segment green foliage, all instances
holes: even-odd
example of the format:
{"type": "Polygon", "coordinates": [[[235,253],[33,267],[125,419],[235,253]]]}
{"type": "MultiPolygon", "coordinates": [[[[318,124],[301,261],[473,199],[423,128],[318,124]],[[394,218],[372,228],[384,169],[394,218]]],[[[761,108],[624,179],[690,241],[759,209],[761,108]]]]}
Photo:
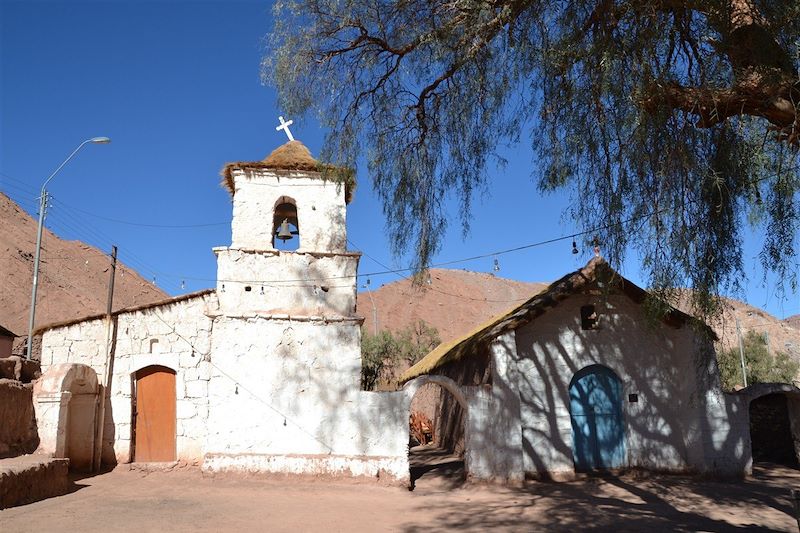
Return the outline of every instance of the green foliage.
{"type": "Polygon", "coordinates": [[[413,324],[395,333],[387,330],[380,331],[374,335],[362,329],[362,360],[361,383],[363,390],[375,390],[379,384],[391,382],[398,366],[409,367],[421,359],[441,342],[438,331],[423,320],[419,320],[413,324]]]}
{"type": "MultiPolygon", "coordinates": [[[[800,364],[792,359],[787,353],[777,352],[773,358],[770,354],[765,336],[749,330],[743,341],[745,362],[748,384],[759,383],[793,383],[800,369],[800,364]]],[[[740,352],[738,347],[719,354],[718,359],[722,388],[728,391],[733,390],[735,386],[743,384],[740,352]]]]}
{"type": "Polygon", "coordinates": [[[290,0],[276,3],[270,51],[263,63],[263,78],[278,87],[281,108],[296,116],[314,110],[329,131],[323,157],[336,165],[351,166],[364,154],[375,189],[382,200],[395,253],[413,252],[417,269],[424,269],[439,247],[450,217],[443,207],[450,193],[460,198],[461,225],[468,230],[473,195],[487,192],[486,169],[493,163],[502,164],[496,149],[530,134],[535,155],[532,172],[543,192],[566,187],[574,194],[569,214],[586,230],[597,231],[606,259],[619,266],[630,249],[638,251],[652,287],[666,297],[673,286],[696,288],[694,304],[704,314],[714,312],[717,301],[709,297],[723,289],[735,290],[743,277],[742,234],[748,220],[767,235],[760,256],[764,269],[794,283],[794,239],[800,216],[795,200],[799,189],[796,108],[800,93],[797,77],[800,5],[796,0],[765,2],[678,2],[619,0],[568,1],[520,0],[489,2],[474,0],[290,0]]]}

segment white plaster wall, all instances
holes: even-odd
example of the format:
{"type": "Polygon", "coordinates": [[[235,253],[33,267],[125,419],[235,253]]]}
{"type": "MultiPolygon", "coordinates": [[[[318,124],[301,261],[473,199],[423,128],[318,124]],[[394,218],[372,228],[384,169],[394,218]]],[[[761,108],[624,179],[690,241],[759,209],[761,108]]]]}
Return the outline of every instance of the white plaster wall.
{"type": "Polygon", "coordinates": [[[320,173],[304,171],[288,171],[249,169],[233,171],[235,193],[233,198],[232,247],[257,250],[273,250],[272,241],[273,211],[282,196],[292,197],[296,205],[299,225],[299,251],[341,252],[346,250],[346,214],[344,194],[344,184],[323,180],[320,173]]]}
{"type": "Polygon", "coordinates": [[[405,396],[399,393],[373,393],[360,391],[360,325],[358,320],[329,323],[320,321],[304,322],[258,318],[244,319],[218,317],[214,325],[211,378],[209,385],[210,414],[207,452],[212,456],[312,456],[319,455],[405,458],[407,452],[408,424],[408,407],[405,403],[405,396]]]}
{"type": "Polygon", "coordinates": [[[218,266],[217,292],[222,313],[235,316],[245,316],[258,314],[323,315],[351,316],[355,311],[356,293],[355,277],[360,254],[337,255],[282,252],[261,252],[216,247],[218,266]]]}
{"type": "Polygon", "coordinates": [[[716,371],[716,364],[703,363],[695,332],[688,326],[675,329],[660,322],[653,324],[647,322],[640,307],[624,296],[610,296],[605,305],[597,296],[575,295],[516,331],[518,384],[521,401],[522,440],[525,471],[547,473],[574,472],[568,386],[574,374],[586,366],[600,364],[612,369],[622,381],[623,416],[625,421],[627,466],[680,470],[703,467],[706,453],[702,448],[704,439],[709,439],[708,428],[700,420],[703,403],[709,384],[697,381],[699,373],[716,371]],[[581,330],[580,306],[594,304],[600,318],[598,330],[581,330]],[[630,403],[627,396],[632,393],[638,394],[638,403],[630,403]]]}
{"type": "MultiPolygon", "coordinates": [[[[216,297],[211,294],[152,308],[118,315],[115,357],[109,401],[106,407],[103,460],[108,461],[127,462],[131,459],[132,392],[134,372],[149,365],[163,365],[176,371],[176,406],[177,410],[176,449],[178,460],[199,461],[203,456],[208,412],[207,390],[210,372],[208,361],[212,321],[206,314],[208,310],[216,308],[216,297]]],[[[101,381],[104,381],[106,329],[104,318],[45,331],[42,343],[42,369],[45,373],[50,365],[61,363],[81,363],[92,367],[101,381]]]]}
{"type": "Polygon", "coordinates": [[[497,338],[490,346],[490,352],[492,359],[492,385],[484,387],[463,387],[468,396],[468,409],[466,439],[466,462],[468,466],[468,475],[473,478],[515,483],[521,482],[524,476],[520,394],[516,387],[519,380],[517,364],[515,332],[511,331],[497,338]]]}

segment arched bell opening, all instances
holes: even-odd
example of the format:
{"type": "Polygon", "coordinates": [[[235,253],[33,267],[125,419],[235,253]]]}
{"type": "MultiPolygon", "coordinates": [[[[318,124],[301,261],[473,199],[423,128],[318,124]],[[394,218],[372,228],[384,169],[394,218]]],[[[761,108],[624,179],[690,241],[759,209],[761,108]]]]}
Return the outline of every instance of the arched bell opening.
{"type": "Polygon", "coordinates": [[[273,213],[272,244],[273,248],[280,250],[293,251],[298,249],[300,241],[299,236],[299,222],[297,212],[296,202],[291,198],[283,195],[276,203],[273,213]]]}

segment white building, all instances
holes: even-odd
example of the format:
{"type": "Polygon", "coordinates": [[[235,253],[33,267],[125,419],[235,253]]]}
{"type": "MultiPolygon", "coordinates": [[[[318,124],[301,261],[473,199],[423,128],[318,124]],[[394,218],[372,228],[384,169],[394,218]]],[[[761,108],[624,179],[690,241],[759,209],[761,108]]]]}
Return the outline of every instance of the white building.
{"type": "MultiPolygon", "coordinates": [[[[290,141],[259,162],[227,164],[223,182],[233,197],[232,244],[214,249],[218,264],[217,288],[181,296],[160,303],[119,311],[112,316],[111,353],[107,354],[107,319],[102,315],[43,328],[42,369],[46,373],[53,364],[66,373],[67,363],[89,365],[101,379],[111,375],[103,435],[103,462],[185,461],[202,464],[205,469],[303,473],[342,473],[407,479],[408,405],[407,393],[375,393],[360,391],[360,326],[364,319],[356,314],[356,274],[360,253],[346,251],[346,202],[350,193],[346,172],[319,164],[299,141],[290,141]],[[293,251],[279,250],[281,230],[289,232],[297,246],[293,251]]],[[[50,377],[50,389],[39,394],[39,422],[43,451],[69,456],[63,411],[47,407],[56,404],[66,407],[72,385],[50,377]]]]}

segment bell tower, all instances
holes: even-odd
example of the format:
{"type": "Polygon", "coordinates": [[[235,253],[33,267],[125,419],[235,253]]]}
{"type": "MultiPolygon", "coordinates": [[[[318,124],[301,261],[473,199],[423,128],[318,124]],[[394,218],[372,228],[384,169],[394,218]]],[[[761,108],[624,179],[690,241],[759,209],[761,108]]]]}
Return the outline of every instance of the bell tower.
{"type": "Polygon", "coordinates": [[[317,162],[301,141],[290,140],[261,161],[228,163],[222,170],[223,184],[232,195],[233,206],[231,246],[214,248],[218,263],[217,290],[221,314],[229,316],[351,317],[355,314],[356,276],[360,253],[347,252],[346,223],[346,207],[352,191],[352,174],[346,170],[317,162]],[[288,243],[296,243],[296,248],[290,251],[284,249],[288,243]]]}

